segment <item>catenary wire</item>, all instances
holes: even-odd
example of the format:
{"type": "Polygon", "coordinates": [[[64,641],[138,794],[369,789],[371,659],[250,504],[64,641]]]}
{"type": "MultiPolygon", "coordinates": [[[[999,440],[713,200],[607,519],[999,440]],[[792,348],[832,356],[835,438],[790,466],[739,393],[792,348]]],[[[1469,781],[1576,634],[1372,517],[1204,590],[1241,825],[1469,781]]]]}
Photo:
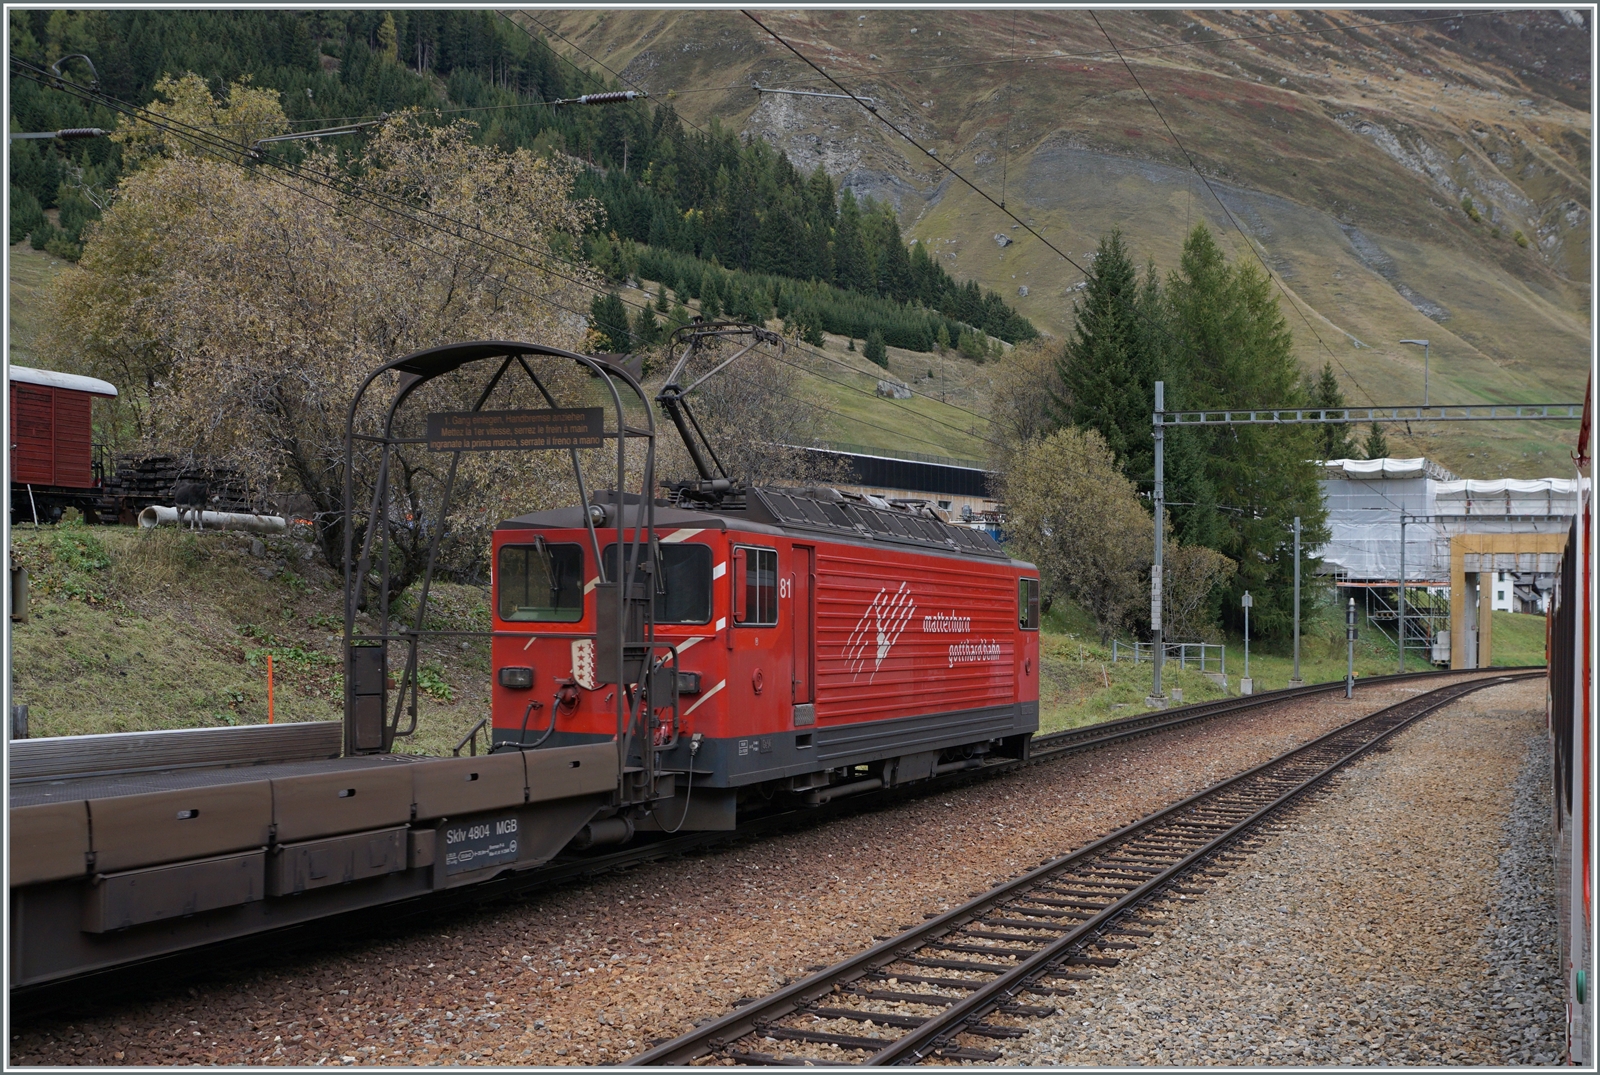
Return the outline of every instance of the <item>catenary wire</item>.
{"type": "MultiPolygon", "coordinates": [[[[1123,52],[1146,52],[1198,47],[1261,39],[1351,32],[1420,23],[1428,23],[1513,13],[1514,9],[1494,9],[1481,11],[1458,12],[1451,15],[1382,21],[1304,30],[1265,32],[1247,35],[1221,36],[1205,39],[1126,47],[1123,52]]],[[[1007,60],[996,59],[882,69],[870,73],[874,75],[910,74],[978,67],[993,67],[1011,63],[1025,63],[1037,60],[1099,60],[1108,55],[1108,49],[1080,53],[1024,53],[1007,60]]],[[[747,83],[713,87],[682,88],[671,91],[678,95],[748,89],[747,83]]],[[[774,86],[812,84],[831,80],[824,78],[810,79],[778,79],[773,82],[774,86]]]]}
{"type": "MultiPolygon", "coordinates": [[[[402,218],[452,234],[453,237],[494,254],[502,256],[558,278],[599,293],[605,293],[611,290],[592,281],[565,275],[544,264],[527,260],[459,234],[451,233],[442,226],[418,219],[413,213],[421,212],[460,227],[465,227],[545,257],[547,252],[499,235],[479,226],[459,221],[447,215],[413,206],[406,206],[411,212],[402,211],[362,194],[351,191],[316,174],[309,174],[298,166],[284,161],[270,160],[266,162],[301,179],[330,190],[344,197],[349,197],[402,218]]],[[[168,119],[148,110],[119,101],[107,95],[70,83],[55,88],[77,91],[75,95],[101,103],[107,107],[130,114],[143,113],[139,118],[155,127],[168,131],[206,148],[234,154],[242,154],[245,147],[210,134],[200,127],[168,119]],[[186,135],[176,127],[188,127],[194,134],[186,135]]],[[[993,445],[990,439],[903,406],[896,400],[882,400],[925,421],[929,421],[964,436],[973,436],[993,445]]],[[[795,363],[786,363],[801,371],[862,395],[877,398],[874,394],[853,385],[824,376],[816,371],[795,363]]],[[[536,296],[512,285],[507,285],[578,316],[586,316],[580,311],[574,310],[544,296],[536,296]]],[[[821,352],[805,347],[806,352],[856,372],[854,368],[821,352]]],[[[942,405],[971,414],[975,417],[992,422],[988,417],[945,401],[939,401],[942,405]]],[[[364,218],[356,218],[397,238],[408,239],[364,218]]],[[[619,300],[634,307],[636,311],[647,307],[649,302],[635,303],[619,295],[619,300]]],[[[581,269],[588,266],[554,255],[548,255],[581,269]]],[[[918,443],[934,447],[944,447],[934,442],[912,436],[918,443]]],[[[637,344],[642,342],[635,330],[628,328],[627,332],[637,344]]],[[[850,419],[869,427],[870,423],[857,419],[850,419]]],[[[429,251],[440,257],[448,256],[435,251],[429,251]]],[[[20,66],[30,66],[21,61],[17,61],[20,66]]],[[[313,197],[320,204],[331,205],[313,197]]],[[[301,190],[302,196],[311,197],[301,190]]]]}
{"type": "MultiPolygon", "coordinates": [[[[777,33],[769,28],[747,10],[742,10],[744,15],[805,64],[815,70],[843,93],[860,105],[886,126],[938,164],[975,193],[1008,217],[1085,276],[1090,275],[1087,270],[1034,228],[948,164],[906,132],[885,117],[876,109],[868,106],[855,94],[777,33]]],[[[1146,315],[1142,315],[1151,327],[1156,328],[1172,342],[1176,342],[1170,331],[1146,315]]]]}
{"type": "MultiPolygon", "coordinates": [[[[20,68],[31,70],[35,80],[73,94],[83,99],[97,102],[184,138],[192,143],[221,152],[242,155],[247,147],[210,134],[202,128],[165,117],[148,109],[130,105],[101,92],[58,79],[50,83],[44,83],[46,72],[23,61],[13,59],[13,63],[20,68]],[[193,133],[185,134],[177,127],[186,127],[193,133]]],[[[432,224],[366,196],[357,194],[314,174],[308,174],[295,165],[281,161],[267,161],[281,170],[287,171],[306,181],[359,201],[417,224],[440,231],[448,231],[440,225],[432,224]]],[[[599,293],[610,290],[593,282],[564,275],[551,269],[548,265],[531,262],[462,235],[450,233],[459,240],[502,257],[507,257],[542,272],[599,293]]],[[[897,400],[887,399],[882,401],[913,416],[940,426],[964,436],[970,436],[995,446],[996,441],[901,405],[897,400]]],[[[497,234],[476,225],[465,224],[445,215],[410,205],[412,210],[418,210],[460,227],[465,226],[489,236],[543,255],[547,253],[497,234]]],[[[876,395],[856,386],[831,378],[799,364],[777,359],[798,370],[861,395],[876,399],[876,395]]],[[[368,225],[420,248],[436,257],[448,260],[449,256],[366,218],[353,217],[368,225]]],[[[517,286],[507,284],[514,290],[580,317],[585,316],[583,312],[564,305],[549,296],[535,294],[517,286]]],[[[808,347],[801,347],[804,352],[833,363],[855,373],[861,372],[847,363],[808,347]]],[[[938,401],[943,405],[992,423],[992,418],[945,401],[938,401]]],[[[871,428],[871,423],[829,410],[837,416],[871,428]]],[[[907,434],[911,440],[933,447],[945,446],[907,434]]],[[[328,207],[336,207],[297,189],[298,194],[328,207]]],[[[639,310],[649,303],[634,303],[619,296],[619,300],[639,310]]],[[[629,327],[626,332],[636,342],[642,342],[635,331],[629,327]]],[[[292,186],[271,180],[292,190],[292,186]]],[[[580,263],[568,262],[582,268],[587,268],[580,263]]],[[[933,397],[916,392],[931,401],[933,397]]]]}
{"type": "Polygon", "coordinates": [[[1135,72],[1127,58],[1121,54],[1112,38],[1101,23],[1095,10],[1091,8],[1088,12],[1118,58],[1184,158],[1212,195],[1228,220],[1243,239],[1247,247],[1289,303],[1299,314],[1321,347],[1371,403],[1375,404],[1374,398],[1353,376],[1318,333],[1306,313],[1293,300],[1279,277],[1266,262],[1212,184],[1200,169],[1193,156],[1183,144],[1135,72]]]}
{"type": "MultiPolygon", "coordinates": [[[[459,240],[548,274],[554,277],[599,293],[606,293],[609,289],[593,282],[567,276],[553,271],[547,266],[527,261],[462,235],[450,233],[440,226],[413,215],[368,199],[359,199],[380,210],[422,226],[446,233],[459,240]]],[[[342,212],[365,225],[422,250],[433,257],[447,261],[455,260],[448,253],[434,249],[416,239],[329,201],[325,200],[282,180],[263,174],[263,178],[317,204],[342,212]]],[[[189,133],[167,123],[161,118],[138,117],[152,126],[170,133],[202,148],[242,153],[244,146],[217,139],[198,129],[189,133]]],[[[509,289],[578,317],[586,317],[585,312],[562,303],[551,295],[535,293],[518,285],[504,282],[509,289]]],[[[772,356],[776,360],[797,370],[861,395],[876,399],[874,394],[858,387],[826,376],[801,364],[772,356]]],[[[787,398],[840,418],[870,428],[876,428],[867,420],[851,416],[777,390],[787,398]]],[[[900,406],[897,401],[883,400],[922,420],[938,425],[965,436],[975,436],[971,432],[928,415],[900,406]]],[[[289,171],[298,178],[327,188],[347,197],[350,193],[281,163],[280,170],[289,171]]],[[[99,94],[93,94],[92,98],[117,111],[145,111],[99,94]]],[[[914,442],[936,448],[946,446],[909,434],[901,434],[914,442]]],[[[649,304],[632,302],[619,296],[619,300],[638,309],[648,308],[649,304]]],[[[629,327],[628,332],[635,342],[642,342],[635,331],[629,327]]],[[[832,362],[831,356],[821,355],[832,362]]]]}
{"type": "MultiPolygon", "coordinates": [[[[234,154],[242,153],[245,147],[210,134],[202,128],[169,119],[149,110],[129,105],[105,94],[70,83],[57,81],[55,88],[66,90],[84,99],[96,101],[114,110],[124,112],[203,147],[234,154]],[[187,135],[176,128],[188,127],[192,133],[187,135]]],[[[319,176],[307,174],[296,166],[283,161],[269,161],[273,165],[302,179],[346,197],[353,197],[380,210],[435,230],[448,231],[442,227],[420,219],[410,213],[401,211],[364,196],[357,195],[319,176]]],[[[609,290],[591,281],[571,277],[552,270],[549,266],[527,261],[459,234],[452,233],[453,237],[494,254],[507,257],[542,272],[601,294],[609,290]]],[[[961,428],[903,406],[896,400],[883,400],[898,409],[964,436],[972,436],[994,446],[996,442],[970,430],[961,428]]],[[[410,237],[386,228],[376,222],[351,214],[354,218],[391,236],[416,246],[438,258],[449,260],[449,255],[434,250],[410,237]]],[[[861,395],[876,399],[876,395],[866,390],[826,376],[805,366],[782,359],[777,360],[798,370],[861,395]]],[[[548,295],[537,295],[515,285],[507,285],[514,290],[579,317],[585,317],[584,313],[563,304],[548,295]]],[[[824,353],[802,345],[801,350],[815,357],[819,357],[854,373],[861,373],[849,364],[824,353]]],[[[473,229],[493,238],[497,238],[539,253],[544,253],[471,224],[473,229]]],[[[319,204],[332,208],[336,206],[275,180],[271,180],[319,204]]],[[[992,418],[944,401],[939,401],[944,406],[950,407],[992,423],[992,418]]],[[[871,427],[871,423],[845,415],[827,408],[818,408],[845,420],[871,427]]],[[[945,447],[934,442],[908,434],[909,439],[933,447],[945,447]]],[[[442,214],[424,211],[438,218],[460,226],[462,222],[442,214]]],[[[638,309],[646,307],[648,303],[634,303],[619,296],[619,300],[638,309]]],[[[636,342],[642,342],[631,327],[626,332],[636,342]]],[[[14,61],[19,67],[28,68],[32,66],[22,61],[14,61]]],[[[40,75],[44,74],[41,69],[33,68],[40,75]]],[[[581,268],[587,267],[579,263],[571,262],[581,268]]]]}
{"type": "MultiPolygon", "coordinates": [[[[140,119],[159,129],[166,130],[202,147],[234,155],[244,155],[246,147],[211,134],[202,128],[165,117],[151,110],[127,104],[105,93],[55,78],[51,86],[140,119]],[[184,134],[178,127],[187,127],[192,134],[184,134]]],[[[269,160],[265,162],[342,196],[354,198],[382,211],[438,231],[448,231],[442,227],[417,218],[412,214],[352,192],[315,174],[309,174],[289,162],[269,160]]],[[[463,235],[453,234],[454,238],[499,256],[505,257],[555,277],[599,293],[607,293],[610,289],[590,281],[567,276],[552,269],[547,265],[531,262],[463,235]]],[[[918,418],[964,436],[973,437],[995,447],[999,444],[992,439],[909,408],[892,399],[884,399],[880,401],[918,418]]],[[[778,361],[791,366],[797,370],[869,398],[877,399],[876,394],[824,375],[810,368],[772,356],[778,361]]],[[[449,260],[449,255],[435,251],[411,237],[403,235],[368,219],[351,214],[353,218],[442,259],[449,260]]],[[[537,295],[515,285],[507,284],[511,289],[579,317],[586,315],[546,295],[537,295]]],[[[856,373],[862,372],[846,363],[802,344],[799,349],[856,373]]],[[[484,234],[543,255],[547,253],[506,238],[476,225],[465,225],[484,234]]],[[[46,72],[23,61],[13,59],[14,65],[34,72],[35,81],[41,81],[46,72]]],[[[325,206],[336,207],[282,182],[266,177],[271,181],[325,206]]],[[[950,407],[992,423],[992,418],[944,401],[939,401],[942,406],[950,407]]],[[[443,214],[408,206],[458,226],[463,223],[443,214]]],[[[906,433],[909,439],[931,447],[945,446],[906,433]]],[[[867,421],[828,411],[837,416],[874,429],[867,421]]],[[[639,310],[649,303],[634,303],[618,294],[618,300],[639,310]]],[[[625,330],[635,343],[642,343],[636,331],[630,327],[625,330]]],[[[1079,458],[1088,458],[1080,452],[1068,451],[1079,458]]],[[[580,268],[588,268],[577,262],[568,262],[580,268]]],[[[932,396],[915,392],[931,401],[932,396]]]]}

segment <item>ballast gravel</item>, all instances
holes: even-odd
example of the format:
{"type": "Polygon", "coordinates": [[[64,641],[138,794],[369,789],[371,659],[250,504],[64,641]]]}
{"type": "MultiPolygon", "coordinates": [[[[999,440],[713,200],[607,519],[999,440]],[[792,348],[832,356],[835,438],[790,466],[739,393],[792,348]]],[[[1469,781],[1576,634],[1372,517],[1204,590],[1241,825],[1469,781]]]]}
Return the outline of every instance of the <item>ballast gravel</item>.
{"type": "Polygon", "coordinates": [[[1550,836],[1549,751],[1543,725],[1543,680],[1487,689],[1453,704],[1390,740],[1390,749],[1358,762],[1325,793],[1310,800],[1202,897],[1171,905],[1163,926],[1121,965],[1080,984],[1054,1017],[1024,1022],[1029,1037],[1000,1045],[1004,1065],[1125,1066],[1451,1064],[1556,1064],[1564,1047],[1564,1012],[1557,956],[1550,836]]]}
{"type": "MultiPolygon", "coordinates": [[[[8,1044],[11,1064],[518,1065],[596,1064],[617,1061],[729,1010],[740,997],[759,996],[964,900],[1017,873],[1373,710],[1452,681],[1363,688],[1352,702],[1334,694],[1294,701],[920,796],[785,835],[762,838],[527,895],[320,952],[299,949],[186,985],[14,1025],[8,1044]]],[[[1014,1063],[1058,1062],[1050,1038],[1075,1035],[1068,1015],[1022,1050],[1013,1042],[1014,1063]]],[[[1494,799],[1505,774],[1491,766],[1470,794],[1494,799]]],[[[1459,928],[1481,930],[1488,887],[1459,882],[1478,893],[1476,917],[1459,928]]],[[[1434,979],[1457,980],[1460,950],[1438,962],[1434,979]]],[[[1315,919],[1309,899],[1280,920],[1307,928],[1315,919]]],[[[1136,974],[1158,949],[1139,952],[1113,974],[1136,974]]],[[[1112,993],[1112,1017],[1132,1035],[1137,1015],[1120,1011],[1112,993]]],[[[1088,1054],[1062,1047],[1060,1062],[1089,1062],[1088,1054]]],[[[1102,1055],[1137,1060],[1138,1043],[1102,1055]]],[[[1202,1008],[1212,1036],[1219,1034],[1218,1011],[1202,1008]]],[[[1140,1005],[1146,976],[1127,995],[1140,1005]]],[[[1073,1005],[1079,1025],[1089,1011],[1073,1005]]],[[[1228,946],[1229,960],[1248,951],[1228,946]]]]}

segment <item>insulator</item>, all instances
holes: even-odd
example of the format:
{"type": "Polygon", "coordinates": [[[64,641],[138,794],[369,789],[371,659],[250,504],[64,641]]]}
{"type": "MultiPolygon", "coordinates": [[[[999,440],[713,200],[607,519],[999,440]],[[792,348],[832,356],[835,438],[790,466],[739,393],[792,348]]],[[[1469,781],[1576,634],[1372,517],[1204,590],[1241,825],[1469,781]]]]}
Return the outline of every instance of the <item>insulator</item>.
{"type": "Polygon", "coordinates": [[[647,93],[641,91],[628,90],[624,91],[613,91],[583,95],[577,98],[560,100],[551,103],[555,104],[578,104],[582,105],[616,103],[631,101],[647,97],[647,93]]]}

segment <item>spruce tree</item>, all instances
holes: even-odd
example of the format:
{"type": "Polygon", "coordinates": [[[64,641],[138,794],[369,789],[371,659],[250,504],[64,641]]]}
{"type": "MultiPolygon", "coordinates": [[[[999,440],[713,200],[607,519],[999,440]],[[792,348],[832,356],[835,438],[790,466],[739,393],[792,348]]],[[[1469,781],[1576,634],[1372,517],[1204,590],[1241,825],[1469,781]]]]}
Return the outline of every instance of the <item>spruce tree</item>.
{"type": "Polygon", "coordinates": [[[631,333],[626,309],[619,296],[613,292],[593,298],[591,305],[591,325],[601,338],[600,345],[607,351],[613,353],[626,353],[631,350],[631,333]]]}
{"type": "MultiPolygon", "coordinates": [[[[1351,457],[1354,453],[1349,425],[1329,423],[1317,427],[1318,451],[1322,460],[1331,460],[1351,457]]],[[[1311,407],[1326,410],[1340,410],[1348,406],[1333,370],[1331,361],[1326,361],[1318,379],[1310,388],[1309,394],[1311,407]]]]}
{"type": "Polygon", "coordinates": [[[867,293],[873,290],[874,283],[872,270],[863,241],[860,210],[853,195],[847,188],[841,195],[840,215],[835,234],[835,284],[844,289],[867,293]]]}
{"type": "Polygon", "coordinates": [[[880,331],[873,329],[867,336],[863,352],[864,356],[867,360],[884,368],[888,368],[886,348],[884,338],[880,331]]]}
{"type": "Polygon", "coordinates": [[[705,321],[715,320],[720,316],[723,308],[717,273],[712,269],[708,268],[703,275],[700,286],[701,315],[705,321]]]}
{"type": "Polygon", "coordinates": [[[1058,421],[1098,431],[1129,478],[1137,483],[1149,482],[1153,468],[1153,444],[1151,420],[1154,384],[1161,366],[1158,340],[1145,323],[1160,304],[1160,285],[1151,277],[1143,290],[1119,228],[1101,238],[1086,284],[1084,297],[1076,312],[1075,326],[1057,363],[1063,393],[1053,402],[1058,421]]]}
{"type": "Polygon", "coordinates": [[[963,330],[960,335],[957,342],[957,349],[960,354],[969,359],[981,362],[986,352],[980,336],[976,333],[963,330]]]}
{"type": "Polygon", "coordinates": [[[1388,458],[1390,450],[1383,430],[1377,422],[1373,422],[1365,439],[1363,447],[1366,459],[1377,459],[1388,458]]]}
{"type": "Polygon", "coordinates": [[[665,283],[661,283],[658,288],[654,306],[656,311],[662,313],[666,313],[669,309],[669,300],[665,283]]]}
{"type": "Polygon", "coordinates": [[[647,305],[640,309],[633,325],[633,332],[636,349],[653,347],[660,342],[661,338],[660,326],[651,307],[647,305]]]}

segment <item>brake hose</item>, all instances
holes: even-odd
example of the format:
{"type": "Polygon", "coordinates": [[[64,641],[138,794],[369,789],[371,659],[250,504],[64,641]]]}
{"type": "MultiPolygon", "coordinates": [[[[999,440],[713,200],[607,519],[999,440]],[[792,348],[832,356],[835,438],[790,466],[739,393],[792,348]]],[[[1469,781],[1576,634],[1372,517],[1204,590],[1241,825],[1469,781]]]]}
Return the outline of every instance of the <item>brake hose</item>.
{"type": "Polygon", "coordinates": [[[552,715],[549,725],[540,738],[530,745],[525,742],[526,729],[533,708],[542,704],[536,699],[531,699],[526,708],[519,733],[518,749],[533,749],[542,745],[554,733],[559,703],[559,693],[552,705],[552,715]]]}
{"type": "Polygon", "coordinates": [[[675,834],[680,831],[686,820],[692,798],[693,778],[694,772],[693,765],[702,741],[702,733],[694,733],[691,738],[689,763],[687,772],[688,780],[686,786],[685,805],[679,821],[671,830],[663,828],[663,832],[668,835],[675,834]]]}

